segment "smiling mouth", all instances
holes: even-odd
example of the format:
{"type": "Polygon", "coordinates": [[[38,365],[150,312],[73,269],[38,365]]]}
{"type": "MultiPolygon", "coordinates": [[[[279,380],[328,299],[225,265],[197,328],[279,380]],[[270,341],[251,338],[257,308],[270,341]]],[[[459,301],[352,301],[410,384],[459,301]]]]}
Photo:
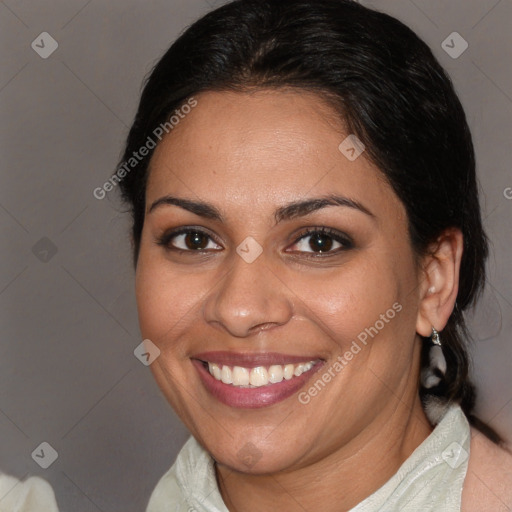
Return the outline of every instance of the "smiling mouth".
{"type": "Polygon", "coordinates": [[[240,388],[254,388],[274,385],[286,380],[292,380],[311,370],[319,361],[313,360],[307,362],[295,364],[290,363],[282,365],[278,364],[267,366],[260,366],[249,368],[241,366],[232,366],[214,363],[206,361],[202,361],[203,365],[216,380],[225,384],[240,388]]]}
{"type": "Polygon", "coordinates": [[[311,355],[303,356],[268,352],[250,353],[240,353],[228,351],[211,351],[193,355],[191,360],[206,391],[224,405],[231,407],[247,409],[254,409],[274,405],[292,396],[300,390],[326,362],[320,357],[311,355]]]}

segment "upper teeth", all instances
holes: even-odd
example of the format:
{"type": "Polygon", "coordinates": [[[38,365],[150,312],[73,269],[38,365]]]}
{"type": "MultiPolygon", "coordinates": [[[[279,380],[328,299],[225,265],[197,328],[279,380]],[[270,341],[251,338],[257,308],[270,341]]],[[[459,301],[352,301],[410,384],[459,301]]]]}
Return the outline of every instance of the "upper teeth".
{"type": "Polygon", "coordinates": [[[280,365],[272,365],[268,367],[261,366],[252,368],[248,368],[237,366],[231,367],[214,363],[208,362],[209,373],[217,380],[221,381],[226,384],[243,387],[257,387],[281,382],[283,379],[290,380],[293,376],[297,377],[314,367],[315,361],[310,361],[305,363],[280,365]]]}

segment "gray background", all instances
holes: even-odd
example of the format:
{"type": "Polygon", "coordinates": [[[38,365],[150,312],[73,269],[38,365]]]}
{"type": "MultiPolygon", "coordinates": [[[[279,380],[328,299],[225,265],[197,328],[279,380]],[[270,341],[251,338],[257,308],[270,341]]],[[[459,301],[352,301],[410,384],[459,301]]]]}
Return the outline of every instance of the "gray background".
{"type": "MultiPolygon", "coordinates": [[[[53,485],[62,511],[142,511],[156,482],[172,462],[187,433],[161,395],[148,370],[132,354],[140,342],[134,298],[127,217],[113,192],[100,202],[91,192],[112,175],[137,104],[142,78],[185,26],[219,2],[196,0],[44,0],[4,0],[0,2],[0,137],[1,157],[0,219],[2,259],[0,274],[0,469],[19,478],[39,474],[53,485]],[[51,444],[60,456],[49,469],[41,469],[30,455],[43,440],[51,444]],[[30,47],[33,40],[45,30],[60,44],[52,55],[44,60],[30,47]]],[[[512,442],[512,346],[510,339],[512,316],[511,240],[512,182],[510,169],[512,109],[511,40],[512,0],[378,0],[364,3],[393,14],[415,29],[431,46],[452,77],[463,101],[473,130],[482,185],[485,224],[494,247],[489,263],[490,280],[484,299],[473,317],[475,378],[480,387],[479,413],[512,442]],[[455,30],[469,42],[469,48],[455,60],[440,47],[443,40],[455,30]]]]}

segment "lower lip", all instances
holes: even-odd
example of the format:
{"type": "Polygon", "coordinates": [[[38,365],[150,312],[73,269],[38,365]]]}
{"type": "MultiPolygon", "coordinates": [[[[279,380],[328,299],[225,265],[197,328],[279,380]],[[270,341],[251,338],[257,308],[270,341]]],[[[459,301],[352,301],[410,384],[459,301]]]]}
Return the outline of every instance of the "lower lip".
{"type": "Polygon", "coordinates": [[[316,364],[308,371],[297,377],[293,377],[289,380],[284,380],[278,383],[252,388],[244,388],[238,387],[224,383],[215,379],[204,366],[201,361],[193,359],[192,362],[198,371],[201,380],[209,393],[219,400],[222,403],[231,407],[252,409],[269,406],[284,400],[298,392],[311,377],[315,373],[324,365],[320,362],[316,364]]]}

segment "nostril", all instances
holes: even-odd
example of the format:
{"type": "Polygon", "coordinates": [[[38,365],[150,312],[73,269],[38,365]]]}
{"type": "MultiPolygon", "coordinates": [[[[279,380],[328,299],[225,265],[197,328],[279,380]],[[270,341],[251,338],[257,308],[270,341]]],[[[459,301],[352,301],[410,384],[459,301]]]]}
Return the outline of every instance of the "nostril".
{"type": "Polygon", "coordinates": [[[276,322],[264,322],[266,323],[261,323],[254,326],[249,329],[250,332],[261,331],[267,330],[276,327],[280,325],[282,325],[276,322]]]}

